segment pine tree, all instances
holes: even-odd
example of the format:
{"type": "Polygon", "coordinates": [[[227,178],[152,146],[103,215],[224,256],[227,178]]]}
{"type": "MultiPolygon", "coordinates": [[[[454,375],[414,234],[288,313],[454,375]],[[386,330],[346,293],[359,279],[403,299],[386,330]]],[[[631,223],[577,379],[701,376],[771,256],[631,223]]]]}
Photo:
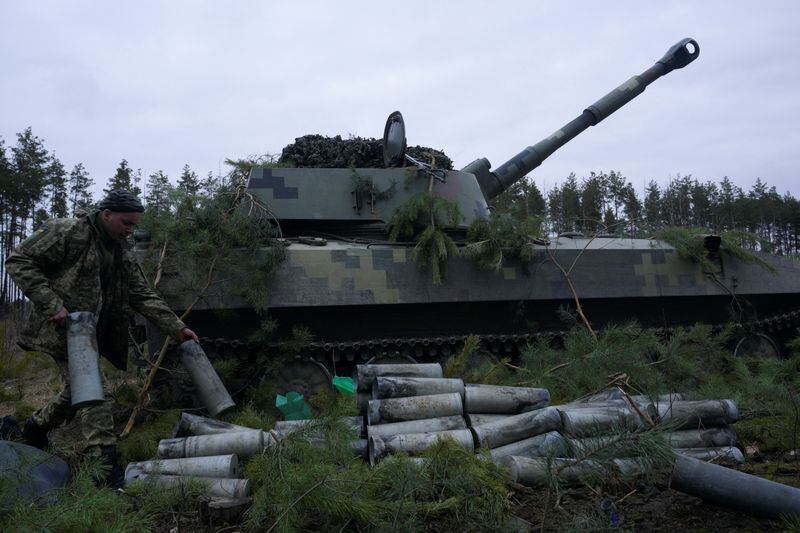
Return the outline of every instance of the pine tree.
{"type": "Polygon", "coordinates": [[[549,231],[556,234],[566,231],[563,226],[563,219],[562,215],[563,209],[563,204],[560,186],[556,185],[547,192],[547,200],[549,224],[549,231]]]}
{"type": "Polygon", "coordinates": [[[192,170],[188,164],[185,164],[183,168],[176,187],[176,191],[175,200],[176,206],[179,211],[190,210],[194,208],[199,204],[200,198],[199,196],[201,187],[201,183],[196,173],[192,170]]]}
{"type": "Polygon", "coordinates": [[[216,192],[219,188],[221,184],[221,179],[214,176],[212,172],[208,172],[207,176],[199,184],[202,195],[206,197],[212,197],[216,192]]]}
{"type": "Polygon", "coordinates": [[[163,213],[169,211],[171,206],[171,195],[172,187],[166,174],[163,171],[159,170],[149,176],[146,184],[147,190],[145,197],[145,201],[148,211],[153,211],[157,213],[163,213]]]}
{"type": "Polygon", "coordinates": [[[69,206],[72,216],[76,216],[79,211],[87,210],[93,204],[93,200],[90,188],[94,185],[94,181],[85,169],[82,163],[77,163],[70,173],[68,180],[69,188],[69,206]]]}
{"type": "Polygon", "coordinates": [[[544,198],[533,180],[526,178],[518,181],[497,197],[491,201],[492,212],[497,214],[506,213],[521,221],[528,219],[530,217],[541,217],[545,215],[546,207],[544,198]]]}
{"type": "Polygon", "coordinates": [[[188,164],[185,164],[182,170],[182,172],[178,180],[177,189],[181,191],[188,196],[195,196],[198,192],[200,188],[200,183],[197,174],[192,170],[188,164]]]}
{"type": "Polygon", "coordinates": [[[108,194],[111,190],[125,190],[129,191],[138,197],[141,197],[142,192],[138,185],[141,179],[141,170],[136,175],[126,159],[122,159],[113,177],[109,179],[107,187],[103,190],[104,194],[108,194]]]}
{"type": "Polygon", "coordinates": [[[718,192],[717,185],[711,182],[701,183],[695,180],[691,187],[690,192],[691,207],[692,207],[690,223],[693,226],[711,228],[714,224],[712,203],[718,192]]]}
{"type": "Polygon", "coordinates": [[[526,191],[526,213],[528,217],[544,217],[546,213],[546,205],[544,197],[542,193],[533,180],[525,182],[529,188],[526,191]]]}
{"type": "Polygon", "coordinates": [[[624,176],[620,172],[612,171],[604,175],[606,187],[606,192],[607,198],[613,210],[614,218],[619,220],[619,210],[624,205],[626,197],[626,188],[629,184],[624,176]]]}
{"type": "Polygon", "coordinates": [[[7,154],[4,140],[0,137],[0,245],[6,242],[5,238],[9,229],[11,209],[15,202],[14,194],[15,192],[15,184],[12,178],[13,174],[12,166],[7,154]]]}
{"type": "Polygon", "coordinates": [[[662,208],[664,215],[664,220],[671,226],[687,227],[691,225],[692,221],[691,189],[694,181],[690,175],[682,177],[679,175],[671,181],[663,193],[662,198],[662,208]]]}
{"type": "Polygon", "coordinates": [[[715,208],[719,229],[720,231],[731,230],[735,229],[738,218],[737,209],[737,205],[741,202],[743,195],[741,188],[735,186],[727,176],[725,176],[719,186],[719,193],[715,208]]]}
{"type": "Polygon", "coordinates": [[[135,172],[132,173],[132,183],[130,191],[136,196],[140,198],[143,197],[143,192],[139,185],[142,183],[143,177],[143,172],[141,168],[137,168],[135,172]]]}
{"type": "Polygon", "coordinates": [[[651,234],[662,227],[661,206],[662,201],[660,189],[655,181],[651,180],[648,185],[645,191],[644,210],[645,228],[651,234]]]}
{"type": "Polygon", "coordinates": [[[607,231],[611,233],[616,233],[620,222],[615,215],[614,210],[610,205],[605,211],[602,222],[604,228],[607,228],[607,231]]]}
{"type": "Polygon", "coordinates": [[[12,147],[13,163],[13,179],[18,187],[18,193],[17,200],[22,220],[33,217],[36,203],[40,200],[45,184],[47,175],[48,153],[44,146],[43,140],[33,135],[30,126],[22,133],[17,134],[17,145],[12,147]]]}
{"type": "Polygon", "coordinates": [[[623,211],[627,221],[627,229],[633,237],[642,229],[642,223],[641,219],[643,211],[643,206],[637,195],[636,191],[631,183],[628,182],[622,192],[623,200],[623,211]]]}
{"type": "Polygon", "coordinates": [[[12,206],[14,206],[14,183],[12,179],[13,172],[11,163],[8,158],[4,140],[0,137],[0,307],[12,300],[10,293],[12,286],[9,276],[5,272],[4,261],[10,250],[11,237],[10,232],[12,218],[11,215],[12,206]]]}
{"type": "Polygon", "coordinates": [[[576,222],[577,227],[581,230],[591,233],[597,232],[599,225],[603,223],[603,209],[605,202],[605,186],[603,174],[598,175],[592,172],[589,178],[584,180],[581,186],[580,193],[580,217],[576,222]]]}
{"type": "Polygon", "coordinates": [[[580,194],[579,189],[575,175],[572,172],[567,178],[561,190],[562,202],[562,208],[563,226],[568,231],[575,231],[577,227],[576,222],[581,215],[580,198],[580,194]]]}
{"type": "Polygon", "coordinates": [[[67,178],[66,171],[62,163],[53,154],[47,167],[46,188],[46,192],[49,198],[49,214],[51,218],[63,218],[68,216],[67,199],[67,178]]]}

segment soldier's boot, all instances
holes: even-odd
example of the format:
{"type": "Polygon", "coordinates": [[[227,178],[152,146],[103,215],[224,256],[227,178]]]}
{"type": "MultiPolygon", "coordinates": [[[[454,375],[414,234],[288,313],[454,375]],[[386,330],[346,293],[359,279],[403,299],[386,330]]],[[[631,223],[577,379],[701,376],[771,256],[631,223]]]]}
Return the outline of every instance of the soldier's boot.
{"type": "Polygon", "coordinates": [[[48,446],[49,442],[46,430],[34,422],[32,418],[28,418],[26,421],[21,433],[22,438],[25,443],[29,445],[43,450],[48,446]]]}
{"type": "Polygon", "coordinates": [[[95,483],[99,486],[106,486],[110,488],[119,488],[123,486],[124,474],[120,464],[116,445],[100,446],[100,456],[102,460],[109,468],[108,473],[103,477],[99,479],[95,479],[95,483]]]}
{"type": "Polygon", "coordinates": [[[22,433],[15,418],[11,416],[4,416],[0,421],[0,439],[5,440],[13,440],[17,441],[22,440],[22,433]]]}

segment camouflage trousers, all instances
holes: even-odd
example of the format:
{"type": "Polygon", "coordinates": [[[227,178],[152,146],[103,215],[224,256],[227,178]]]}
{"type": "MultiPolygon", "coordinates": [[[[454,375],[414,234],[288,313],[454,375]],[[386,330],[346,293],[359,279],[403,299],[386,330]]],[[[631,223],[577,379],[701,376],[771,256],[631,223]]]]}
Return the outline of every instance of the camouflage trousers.
{"type": "Polygon", "coordinates": [[[79,427],[85,442],[84,448],[92,452],[99,453],[99,447],[116,444],[111,396],[106,384],[104,382],[104,394],[106,399],[103,403],[75,410],[71,405],[71,397],[67,361],[54,358],[65,384],[64,390],[49,400],[47,404],[33,413],[32,418],[35,423],[45,431],[49,431],[63,423],[71,420],[77,416],[79,420],[79,427]]]}

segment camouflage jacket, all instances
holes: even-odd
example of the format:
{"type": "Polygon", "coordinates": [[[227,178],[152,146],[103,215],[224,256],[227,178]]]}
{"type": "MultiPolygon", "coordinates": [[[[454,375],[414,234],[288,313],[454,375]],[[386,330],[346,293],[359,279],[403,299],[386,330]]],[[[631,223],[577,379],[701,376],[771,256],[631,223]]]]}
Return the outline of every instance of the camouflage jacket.
{"type": "Polygon", "coordinates": [[[132,310],[139,312],[166,333],[177,339],[184,325],[159,295],[150,287],[127,242],[115,247],[113,273],[104,291],[101,284],[100,259],[97,245],[100,235],[88,215],[77,218],[49,220],[10,254],[5,263],[8,273],[34,305],[28,322],[18,341],[24,349],[41,351],[61,359],[66,358],[66,328],[58,326],[49,319],[64,306],[69,312],[91,311],[99,317],[97,328],[99,352],[118,367],[124,369],[127,363],[128,329],[132,310]]]}

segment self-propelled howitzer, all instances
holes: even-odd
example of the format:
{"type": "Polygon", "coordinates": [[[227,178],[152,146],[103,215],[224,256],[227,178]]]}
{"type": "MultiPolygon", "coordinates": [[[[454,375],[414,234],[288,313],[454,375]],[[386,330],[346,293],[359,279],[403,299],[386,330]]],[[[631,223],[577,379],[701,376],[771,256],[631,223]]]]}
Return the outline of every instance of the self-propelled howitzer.
{"type": "MultiPolygon", "coordinates": [[[[445,282],[438,284],[413,261],[413,243],[389,242],[387,222],[414,194],[430,192],[456,203],[463,218],[448,231],[461,246],[465,230],[478,218],[488,216],[488,202],[528,173],[566,142],[626,104],[658,78],[697,59],[700,47],[693,39],[683,39],[650,68],[619,86],[550,136],[528,148],[493,171],[487,159],[477,159],[458,172],[436,164],[437,158],[406,149],[405,126],[399,113],[391,114],[385,126],[383,143],[363,143],[357,148],[379,164],[340,164],[337,168],[268,166],[252,168],[247,187],[279,221],[288,254],[277,269],[264,305],[279,325],[278,339],[296,326],[305,326],[315,339],[293,363],[284,365],[278,377],[285,389],[305,392],[329,385],[333,369],[346,376],[353,364],[377,358],[434,361],[457,351],[467,335],[479,335],[485,348],[500,356],[512,356],[535,336],[565,329],[558,309],[574,305],[573,286],[585,313],[595,327],[637,319],[646,327],[668,328],[700,322],[718,324],[747,309],[751,322],[750,345],[772,352],[779,350],[773,339],[798,325],[800,263],[772,256],[762,256],[779,272],[773,276],[754,263],[719,258],[714,276],[664,242],[645,239],[558,237],[533,245],[535,258],[528,266],[509,259],[498,271],[481,270],[472,260],[458,256],[448,259],[445,282]],[[558,264],[573,265],[568,285],[558,264]]],[[[194,329],[207,337],[204,344],[210,357],[215,346],[225,357],[251,358],[279,350],[281,346],[246,343],[261,318],[234,290],[198,302],[188,320],[194,329]]],[[[714,239],[709,239],[709,254],[715,254],[714,239]]],[[[306,159],[320,160],[320,151],[306,159]]]]}

